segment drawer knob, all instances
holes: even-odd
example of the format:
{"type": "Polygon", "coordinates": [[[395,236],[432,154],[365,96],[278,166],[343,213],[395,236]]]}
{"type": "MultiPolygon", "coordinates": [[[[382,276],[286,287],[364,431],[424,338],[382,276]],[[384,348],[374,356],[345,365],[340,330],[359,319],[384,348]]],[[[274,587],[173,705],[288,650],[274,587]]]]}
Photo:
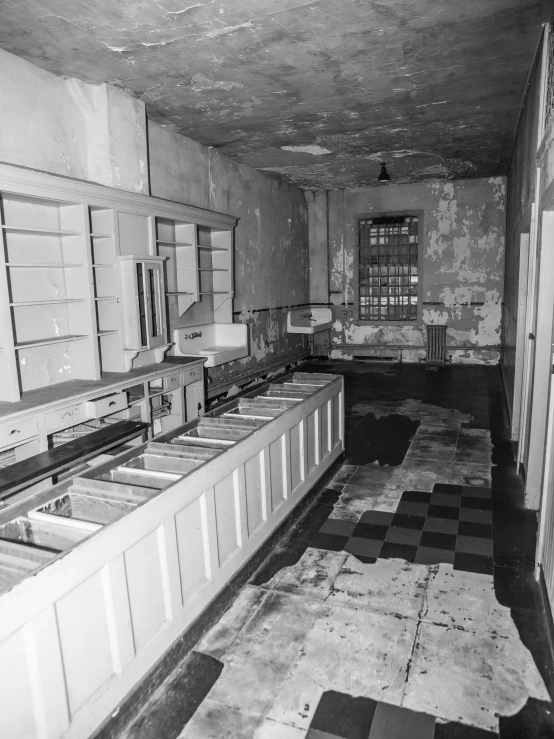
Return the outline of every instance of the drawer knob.
{"type": "Polygon", "coordinates": [[[15,434],[19,434],[20,433],[20,429],[12,429],[9,435],[11,436],[15,434]]]}
{"type": "Polygon", "coordinates": [[[112,407],[112,406],[116,405],[116,401],[112,401],[110,402],[108,407],[112,407]]]}

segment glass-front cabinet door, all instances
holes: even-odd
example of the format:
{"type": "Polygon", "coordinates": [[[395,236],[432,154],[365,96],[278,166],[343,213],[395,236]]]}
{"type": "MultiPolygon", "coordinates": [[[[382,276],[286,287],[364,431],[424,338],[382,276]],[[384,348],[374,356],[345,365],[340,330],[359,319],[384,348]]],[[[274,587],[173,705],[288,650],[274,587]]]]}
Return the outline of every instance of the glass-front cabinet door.
{"type": "Polygon", "coordinates": [[[132,256],[120,257],[123,305],[125,320],[125,349],[142,350],[151,349],[167,343],[167,335],[165,301],[165,288],[163,266],[164,257],[150,257],[146,259],[132,256]]]}

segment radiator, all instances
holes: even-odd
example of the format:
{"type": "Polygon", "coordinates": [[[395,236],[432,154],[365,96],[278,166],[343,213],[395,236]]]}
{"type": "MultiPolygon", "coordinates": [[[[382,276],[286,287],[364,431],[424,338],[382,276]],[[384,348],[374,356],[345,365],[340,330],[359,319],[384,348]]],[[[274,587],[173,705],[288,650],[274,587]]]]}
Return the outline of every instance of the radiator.
{"type": "Polygon", "coordinates": [[[426,362],[427,366],[445,366],[446,358],[446,335],[447,325],[427,325],[427,351],[426,362]]]}

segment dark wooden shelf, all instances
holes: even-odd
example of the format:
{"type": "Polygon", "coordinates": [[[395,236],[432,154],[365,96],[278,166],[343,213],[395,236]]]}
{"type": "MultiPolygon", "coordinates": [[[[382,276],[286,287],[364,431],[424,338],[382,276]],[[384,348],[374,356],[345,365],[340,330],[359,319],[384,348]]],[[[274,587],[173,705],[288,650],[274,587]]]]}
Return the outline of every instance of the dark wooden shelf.
{"type": "Polygon", "coordinates": [[[90,433],[74,441],[69,442],[16,463],[4,468],[0,474],[0,500],[5,499],[17,492],[40,481],[71,468],[75,463],[83,462],[124,443],[144,433],[148,427],[147,423],[124,420],[107,427],[90,433]]]}

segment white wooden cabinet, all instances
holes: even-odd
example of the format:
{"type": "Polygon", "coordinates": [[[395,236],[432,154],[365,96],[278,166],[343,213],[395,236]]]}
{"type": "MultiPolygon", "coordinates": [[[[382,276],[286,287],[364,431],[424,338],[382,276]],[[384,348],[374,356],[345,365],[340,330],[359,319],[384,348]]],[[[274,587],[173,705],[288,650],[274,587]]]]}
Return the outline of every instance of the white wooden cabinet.
{"type": "Polygon", "coordinates": [[[79,201],[29,196],[3,189],[0,193],[1,206],[2,246],[0,253],[0,309],[1,317],[0,356],[0,399],[18,400],[22,392],[76,377],[94,380],[101,375],[96,349],[96,329],[94,319],[94,300],[90,290],[91,277],[86,230],[87,212],[79,201]]]}
{"type": "Polygon", "coordinates": [[[17,403],[0,402],[0,468],[21,460],[95,429],[91,419],[136,420],[149,423],[151,436],[166,432],[196,418],[204,412],[204,381],[203,360],[191,360],[182,364],[163,363],[135,369],[127,373],[106,373],[98,381],[78,381],[30,391],[17,403]]]}
{"type": "Polygon", "coordinates": [[[170,345],[167,340],[166,310],[165,303],[165,282],[163,268],[164,257],[152,257],[146,258],[131,256],[121,256],[120,261],[124,322],[124,346],[125,370],[129,371],[133,364],[133,360],[142,352],[154,350],[155,362],[161,362],[164,354],[170,345]]]}
{"type": "Polygon", "coordinates": [[[16,402],[32,390],[80,380],[98,380],[104,372],[121,372],[161,361],[172,341],[166,319],[168,306],[170,321],[176,326],[218,321],[232,322],[232,247],[235,218],[201,209],[12,166],[0,164],[0,370],[0,401],[16,402]],[[136,274],[139,269],[143,270],[142,288],[136,274]]]}
{"type": "Polygon", "coordinates": [[[206,607],[344,451],[344,408],[343,377],[295,373],[280,384],[267,386],[238,399],[196,421],[122,455],[78,478],[37,494],[0,515],[0,667],[0,734],[3,739],[83,739],[92,734],[206,607]]]}

